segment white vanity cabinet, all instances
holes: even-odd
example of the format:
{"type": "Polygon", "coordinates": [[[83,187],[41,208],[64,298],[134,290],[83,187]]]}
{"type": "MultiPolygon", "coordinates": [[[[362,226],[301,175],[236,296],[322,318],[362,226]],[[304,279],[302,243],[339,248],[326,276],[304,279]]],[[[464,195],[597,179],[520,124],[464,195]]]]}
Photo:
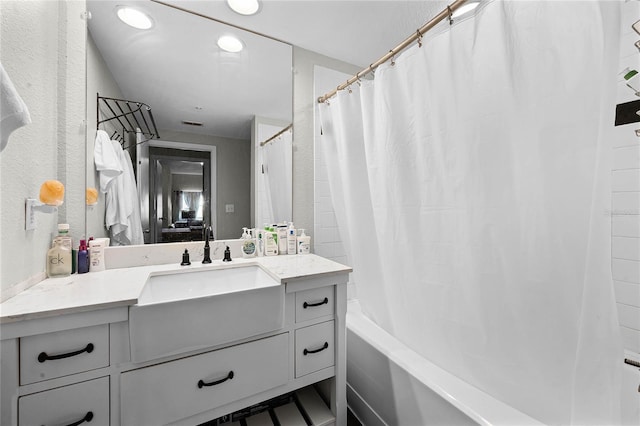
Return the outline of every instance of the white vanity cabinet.
{"type": "MultiPolygon", "coordinates": [[[[316,384],[329,402],[336,425],[346,425],[346,350],[345,346],[346,286],[349,270],[337,273],[304,275],[283,279],[283,328],[217,345],[139,362],[132,362],[129,327],[129,305],[117,306],[2,324],[1,357],[1,424],[17,426],[100,425],[121,426],[144,425],[197,425],[290,392],[316,384]]],[[[225,321],[211,326],[233,328],[235,315],[244,315],[240,310],[225,321]]]]}

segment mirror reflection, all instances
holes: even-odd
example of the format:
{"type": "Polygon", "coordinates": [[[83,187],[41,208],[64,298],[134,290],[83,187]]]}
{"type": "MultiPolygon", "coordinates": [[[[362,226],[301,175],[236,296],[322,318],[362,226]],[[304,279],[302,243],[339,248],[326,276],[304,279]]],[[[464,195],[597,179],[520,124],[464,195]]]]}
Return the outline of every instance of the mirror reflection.
{"type": "MultiPolygon", "coordinates": [[[[96,167],[96,133],[99,128],[107,133],[116,152],[123,149],[131,160],[144,243],[201,240],[204,228],[211,226],[215,239],[239,238],[243,226],[256,227],[266,223],[291,219],[291,143],[284,143],[278,152],[282,177],[265,195],[265,183],[274,180],[264,175],[266,155],[259,144],[290,125],[292,118],[292,46],[182,9],[150,1],[118,1],[87,0],[87,7],[92,17],[88,22],[87,59],[87,109],[88,113],[87,188],[99,188],[99,202],[87,212],[87,236],[112,238],[111,244],[119,244],[105,218],[110,209],[108,192],[101,188],[101,176],[96,167]],[[98,96],[129,100],[149,106],[150,114],[136,120],[131,116],[100,123],[107,117],[126,115],[130,110],[98,106],[98,96]],[[131,6],[151,18],[147,29],[134,28],[121,21],[117,15],[123,6],[131,6]],[[227,52],[216,44],[221,36],[235,35],[243,49],[238,52],[227,52]],[[265,205],[270,200],[277,200],[278,212],[265,205]],[[202,169],[200,174],[189,168],[195,164],[202,169]],[[144,127],[155,123],[155,132],[144,127]]],[[[138,226],[125,220],[127,226],[138,226]]]]}

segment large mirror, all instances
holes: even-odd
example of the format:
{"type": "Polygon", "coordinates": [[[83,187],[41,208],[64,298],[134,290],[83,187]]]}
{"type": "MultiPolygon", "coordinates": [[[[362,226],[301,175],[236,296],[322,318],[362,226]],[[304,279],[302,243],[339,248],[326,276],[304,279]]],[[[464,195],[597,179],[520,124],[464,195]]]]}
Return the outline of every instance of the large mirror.
{"type": "Polygon", "coordinates": [[[112,238],[112,245],[185,241],[202,238],[203,230],[211,226],[216,239],[239,238],[243,227],[255,227],[291,219],[291,129],[286,130],[292,121],[292,45],[220,22],[213,17],[198,14],[174,5],[152,1],[126,1],[88,0],[86,5],[92,17],[88,22],[87,51],[87,188],[97,188],[98,202],[87,210],[87,236],[112,238]],[[119,193],[109,186],[107,175],[113,172],[104,158],[117,143],[122,149],[122,177],[127,176],[126,157],[131,159],[132,183],[123,185],[119,193]],[[126,5],[150,17],[150,29],[137,29],[126,24],[117,17],[126,5]],[[222,50],[217,44],[219,37],[233,35],[240,41],[242,50],[234,53],[222,50]],[[132,223],[130,229],[137,229],[136,204],[139,210],[141,238],[136,231],[118,235],[119,222],[132,223]],[[97,97],[124,101],[109,105],[97,97]],[[277,171],[278,179],[265,175],[267,170],[277,171]],[[275,158],[270,168],[264,166],[268,158],[275,158]],[[97,137],[99,130],[107,137],[106,142],[97,137]],[[129,114],[139,107],[141,113],[129,114]]]}

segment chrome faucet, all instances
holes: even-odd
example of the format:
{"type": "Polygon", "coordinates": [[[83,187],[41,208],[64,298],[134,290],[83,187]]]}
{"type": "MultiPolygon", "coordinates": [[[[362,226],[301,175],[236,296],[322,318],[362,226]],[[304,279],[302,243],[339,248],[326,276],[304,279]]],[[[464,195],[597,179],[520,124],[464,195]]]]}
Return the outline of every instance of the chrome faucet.
{"type": "Polygon", "coordinates": [[[213,233],[211,227],[207,227],[205,231],[205,236],[204,257],[201,263],[205,264],[212,263],[212,261],[210,257],[210,251],[209,240],[210,236],[213,240],[213,233]]]}

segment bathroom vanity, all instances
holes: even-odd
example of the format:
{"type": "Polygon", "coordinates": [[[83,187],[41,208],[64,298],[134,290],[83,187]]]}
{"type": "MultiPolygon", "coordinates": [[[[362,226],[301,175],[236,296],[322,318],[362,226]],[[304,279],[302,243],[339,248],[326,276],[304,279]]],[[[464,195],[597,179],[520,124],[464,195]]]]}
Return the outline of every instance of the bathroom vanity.
{"type": "Polygon", "coordinates": [[[196,261],[185,267],[174,264],[136,266],[43,281],[0,305],[2,425],[154,425],[173,424],[196,425],[278,396],[316,384],[328,403],[336,425],[346,425],[345,342],[346,286],[350,268],[314,255],[296,255],[233,260],[230,264],[216,260],[208,266],[196,261]]]}

